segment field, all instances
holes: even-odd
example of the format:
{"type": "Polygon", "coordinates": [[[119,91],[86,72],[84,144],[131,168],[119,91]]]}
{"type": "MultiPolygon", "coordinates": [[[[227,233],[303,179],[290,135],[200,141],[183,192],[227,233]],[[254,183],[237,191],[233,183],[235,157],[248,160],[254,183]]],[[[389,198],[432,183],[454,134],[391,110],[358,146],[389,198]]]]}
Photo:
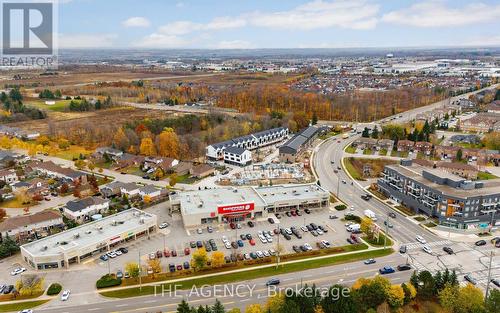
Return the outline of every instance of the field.
{"type": "Polygon", "coordinates": [[[378,177],[383,170],[384,166],[391,164],[396,164],[396,161],[380,159],[371,159],[348,157],[350,158],[344,158],[344,164],[347,170],[354,179],[361,180],[365,179],[363,172],[365,165],[368,165],[370,169],[370,175],[365,178],[373,178],[378,177]]]}
{"type": "Polygon", "coordinates": [[[45,100],[35,99],[26,99],[25,102],[26,105],[36,107],[43,110],[48,111],[58,112],[62,112],[66,111],[71,100],[59,100],[55,101],[55,104],[51,105],[49,105],[45,104],[45,100]]]}

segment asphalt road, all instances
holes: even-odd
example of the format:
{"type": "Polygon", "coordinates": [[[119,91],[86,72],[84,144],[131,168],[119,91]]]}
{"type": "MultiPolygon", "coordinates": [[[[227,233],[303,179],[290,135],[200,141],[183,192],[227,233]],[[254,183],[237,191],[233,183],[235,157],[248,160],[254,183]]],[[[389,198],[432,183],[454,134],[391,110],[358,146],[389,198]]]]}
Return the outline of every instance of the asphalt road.
{"type": "MultiPolygon", "coordinates": [[[[71,297],[67,302],[63,302],[58,299],[53,300],[50,307],[44,308],[43,306],[36,309],[36,312],[65,313],[112,312],[173,312],[184,297],[192,305],[212,305],[217,297],[227,309],[237,307],[242,309],[251,303],[264,303],[269,295],[272,295],[275,289],[269,289],[264,285],[270,278],[261,278],[238,283],[206,287],[199,286],[195,289],[172,291],[171,293],[167,290],[162,294],[159,287],[157,295],[145,296],[124,299],[112,300],[86,305],[71,305],[71,297]],[[55,300],[60,302],[60,306],[54,305],[55,300]]],[[[319,288],[327,288],[334,284],[338,283],[349,286],[361,277],[372,277],[378,274],[378,269],[384,265],[396,266],[406,261],[400,254],[394,254],[389,256],[378,258],[376,264],[365,265],[362,261],[308,270],[300,272],[276,276],[282,283],[275,287],[287,292],[291,288],[295,290],[306,284],[310,285],[314,284],[319,288]]],[[[412,270],[385,275],[394,283],[401,283],[409,280],[412,270]]]]}

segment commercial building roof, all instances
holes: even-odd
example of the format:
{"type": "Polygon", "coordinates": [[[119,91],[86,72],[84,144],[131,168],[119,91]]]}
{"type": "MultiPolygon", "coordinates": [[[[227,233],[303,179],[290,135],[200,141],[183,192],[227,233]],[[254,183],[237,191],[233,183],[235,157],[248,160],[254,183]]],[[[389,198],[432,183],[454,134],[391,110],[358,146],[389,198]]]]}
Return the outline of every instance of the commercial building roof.
{"type": "Polygon", "coordinates": [[[20,246],[26,251],[32,255],[37,256],[47,256],[70,252],[71,250],[89,247],[96,246],[102,242],[117,237],[119,237],[145,224],[156,223],[156,215],[133,208],[113,215],[108,216],[100,220],[88,223],[45,238],[20,246]]]}
{"type": "Polygon", "coordinates": [[[295,200],[307,200],[316,197],[320,198],[330,194],[317,184],[306,184],[304,185],[280,185],[265,187],[259,187],[255,188],[256,191],[264,201],[268,204],[272,204],[289,200],[292,198],[295,200]]]}

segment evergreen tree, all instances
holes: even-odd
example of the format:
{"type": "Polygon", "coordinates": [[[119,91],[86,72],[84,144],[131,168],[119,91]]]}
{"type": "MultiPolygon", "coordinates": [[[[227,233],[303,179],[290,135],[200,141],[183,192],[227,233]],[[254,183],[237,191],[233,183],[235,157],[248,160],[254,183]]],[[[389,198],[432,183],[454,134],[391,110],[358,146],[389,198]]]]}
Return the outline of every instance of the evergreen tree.
{"type": "Polygon", "coordinates": [[[191,310],[188,303],[187,303],[185,299],[183,299],[178,305],[177,309],[177,313],[191,313],[191,310]]]}
{"type": "Polygon", "coordinates": [[[312,120],[312,125],[316,125],[318,121],[318,117],[317,117],[316,113],[313,113],[312,120]]]}
{"type": "Polygon", "coordinates": [[[346,287],[337,284],[332,286],[329,291],[327,296],[322,299],[321,304],[322,307],[325,312],[334,313],[356,313],[356,306],[351,296],[349,295],[346,297],[342,296],[341,290],[346,287]],[[338,299],[335,297],[333,297],[337,295],[341,295],[338,299]]]}
{"type": "Polygon", "coordinates": [[[215,303],[212,308],[212,312],[215,313],[224,313],[225,311],[224,307],[221,302],[217,299],[216,298],[215,303]]]}
{"type": "Polygon", "coordinates": [[[367,138],[371,137],[369,135],[369,129],[366,127],[365,127],[362,133],[362,137],[367,138]]]}
{"type": "Polygon", "coordinates": [[[463,153],[462,149],[459,149],[456,154],[456,157],[457,161],[461,161],[463,157],[463,153]]]}
{"type": "Polygon", "coordinates": [[[379,138],[379,131],[377,126],[376,125],[372,131],[372,138],[377,139],[379,138]]]}
{"type": "Polygon", "coordinates": [[[486,297],[485,306],[486,310],[491,313],[496,313],[500,312],[500,291],[496,289],[491,289],[487,298],[486,297]]]}
{"type": "Polygon", "coordinates": [[[457,285],[459,284],[458,281],[457,276],[455,271],[454,269],[450,275],[449,279],[449,283],[453,285],[457,285]]]}

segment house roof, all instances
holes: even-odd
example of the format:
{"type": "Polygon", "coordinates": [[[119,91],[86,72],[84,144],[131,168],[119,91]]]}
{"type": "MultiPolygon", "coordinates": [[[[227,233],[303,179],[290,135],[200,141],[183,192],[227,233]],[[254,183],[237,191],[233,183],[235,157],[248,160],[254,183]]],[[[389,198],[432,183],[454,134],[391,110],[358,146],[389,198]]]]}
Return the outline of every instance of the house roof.
{"type": "Polygon", "coordinates": [[[234,146],[230,146],[225,149],[225,152],[230,153],[237,155],[242,155],[246,150],[246,149],[239,147],[234,146]]]}
{"type": "Polygon", "coordinates": [[[46,161],[48,162],[38,162],[32,165],[32,168],[37,169],[45,170],[48,171],[58,173],[71,178],[78,178],[86,175],[84,172],[76,171],[69,168],[64,168],[56,164],[51,161],[46,161]]]}
{"type": "Polygon", "coordinates": [[[32,224],[53,220],[61,218],[61,214],[59,212],[52,210],[46,210],[28,215],[24,215],[11,217],[5,220],[4,222],[0,223],[0,232],[9,231],[21,227],[27,227],[32,224]]]}
{"type": "Polygon", "coordinates": [[[159,189],[152,185],[146,185],[140,188],[140,192],[144,193],[145,194],[151,194],[160,191],[159,189]]]}
{"type": "Polygon", "coordinates": [[[99,197],[89,197],[79,200],[74,200],[67,202],[66,207],[69,210],[75,212],[80,211],[92,205],[96,205],[103,204],[108,202],[110,201],[99,197]]]}
{"type": "Polygon", "coordinates": [[[198,165],[193,167],[191,171],[193,175],[195,175],[205,173],[205,172],[214,170],[215,169],[211,166],[207,164],[200,164],[198,165]]]}

